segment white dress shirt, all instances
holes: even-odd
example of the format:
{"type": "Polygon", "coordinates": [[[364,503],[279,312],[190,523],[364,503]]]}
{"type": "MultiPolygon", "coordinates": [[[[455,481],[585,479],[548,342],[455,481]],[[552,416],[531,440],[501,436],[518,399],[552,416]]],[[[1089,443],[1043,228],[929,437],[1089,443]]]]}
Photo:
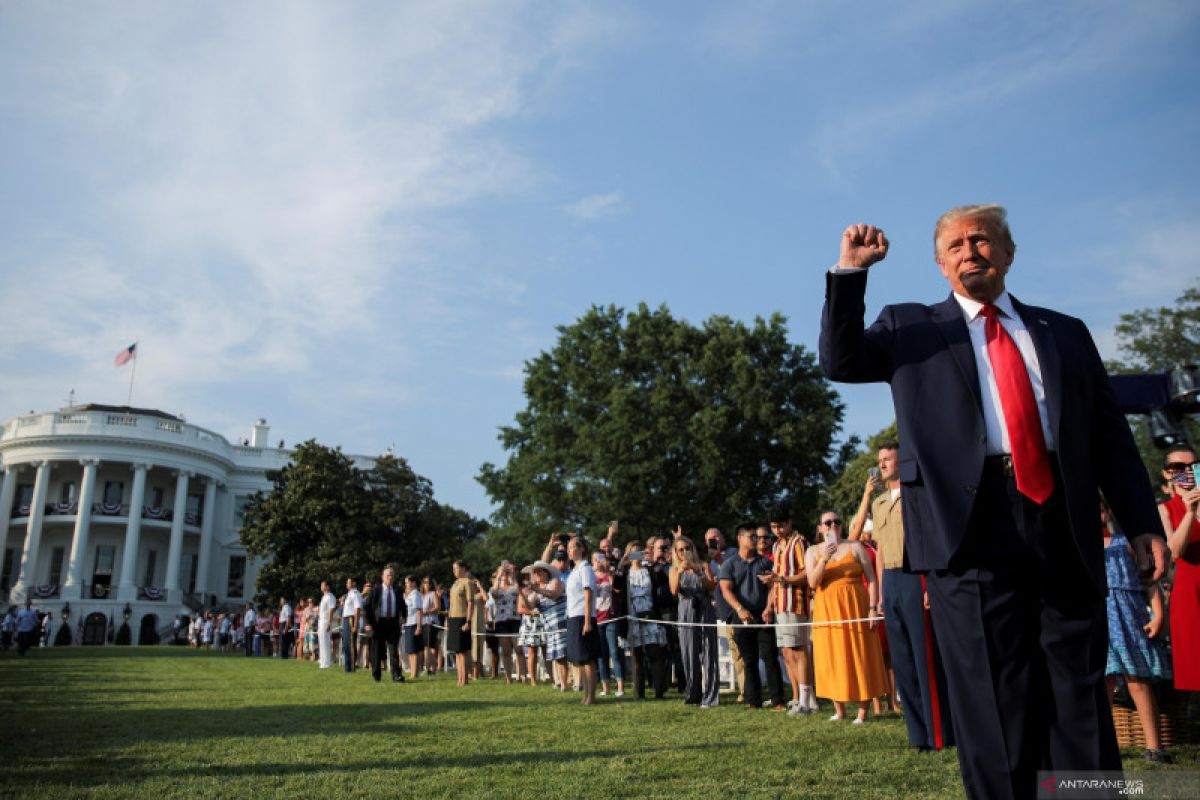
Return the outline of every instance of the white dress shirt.
{"type": "Polygon", "coordinates": [[[350,618],[354,616],[356,612],[360,611],[362,607],[362,597],[359,591],[355,588],[349,590],[344,598],[342,612],[343,618],[350,618]]]}
{"type": "MultiPolygon", "coordinates": [[[[989,455],[1008,454],[1012,451],[1000,401],[999,391],[990,362],[986,337],[986,318],[980,313],[984,305],[954,292],[953,296],[963,310],[975,356],[982,400],[987,439],[987,451],[989,455]]],[[[1037,405],[1047,451],[1053,451],[1056,445],[1050,428],[1041,368],[1031,335],[1013,306],[1009,295],[1006,290],[993,303],[999,312],[998,317],[1000,323],[1013,339],[1025,363],[1037,405]]]]}
{"type": "Polygon", "coordinates": [[[335,608],[337,604],[334,595],[330,592],[326,592],[322,597],[319,608],[318,623],[319,630],[324,630],[328,628],[335,608]]]}

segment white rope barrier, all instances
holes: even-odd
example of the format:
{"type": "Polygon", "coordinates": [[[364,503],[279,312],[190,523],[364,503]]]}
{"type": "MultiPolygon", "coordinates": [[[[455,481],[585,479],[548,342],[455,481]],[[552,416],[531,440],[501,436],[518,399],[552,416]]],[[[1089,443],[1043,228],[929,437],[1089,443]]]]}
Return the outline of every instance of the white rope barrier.
{"type": "MultiPolygon", "coordinates": [[[[677,627],[703,628],[708,627],[717,628],[726,627],[734,629],[739,628],[769,628],[826,627],[884,621],[884,616],[870,616],[861,618],[841,620],[811,621],[784,623],[775,622],[769,623],[721,622],[708,623],[688,622],[638,617],[627,615],[597,623],[598,627],[625,620],[631,620],[647,625],[667,625],[677,627]]],[[[478,637],[519,638],[521,633],[504,633],[472,632],[471,636],[478,637]]],[[[551,631],[536,631],[531,635],[549,635],[567,632],[565,627],[551,631]]],[[[444,626],[433,624],[434,628],[445,630],[444,626]]]]}

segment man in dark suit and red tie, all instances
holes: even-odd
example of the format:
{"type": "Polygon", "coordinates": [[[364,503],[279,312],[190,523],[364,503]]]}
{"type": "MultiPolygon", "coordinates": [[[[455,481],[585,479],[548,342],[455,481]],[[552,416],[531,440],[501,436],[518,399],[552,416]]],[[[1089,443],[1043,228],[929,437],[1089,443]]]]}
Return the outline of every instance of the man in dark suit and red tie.
{"type": "Polygon", "coordinates": [[[1150,483],[1089,332],[1081,321],[1050,310],[1024,305],[1007,293],[1005,282],[1016,250],[1002,206],[984,205],[956,208],[939,218],[934,233],[936,260],[953,292],[936,305],[909,303],[885,306],[872,326],[863,329],[868,268],[885,258],[890,244],[880,228],[851,224],[842,235],[839,262],[828,274],[819,358],[826,376],[839,382],[889,382],[897,415],[906,570],[925,574],[936,637],[944,663],[964,784],[969,796],[983,798],[1035,797],[1038,770],[1120,770],[1120,758],[1104,686],[1107,633],[1105,607],[1106,582],[1097,508],[1102,491],[1133,545],[1138,565],[1147,577],[1161,577],[1169,558],[1157,519],[1150,483]]]}
{"type": "Polygon", "coordinates": [[[365,621],[364,630],[372,636],[371,659],[372,676],[377,683],[381,680],[381,662],[386,652],[394,682],[404,682],[399,655],[399,641],[402,627],[407,611],[403,596],[395,583],[395,574],[392,566],[383,570],[381,582],[365,601],[365,621]]]}

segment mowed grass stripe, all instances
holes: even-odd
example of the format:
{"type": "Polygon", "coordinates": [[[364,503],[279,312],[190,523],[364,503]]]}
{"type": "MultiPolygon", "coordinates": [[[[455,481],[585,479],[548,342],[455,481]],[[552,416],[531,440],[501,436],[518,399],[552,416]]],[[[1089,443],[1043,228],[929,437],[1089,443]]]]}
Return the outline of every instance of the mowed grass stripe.
{"type": "Polygon", "coordinates": [[[0,771],[0,794],[17,797],[213,797],[364,797],[392,792],[401,797],[809,797],[959,797],[961,786],[954,752],[919,754],[907,748],[902,719],[872,719],[865,727],[827,721],[830,711],[799,719],[730,705],[710,710],[682,706],[678,699],[641,703],[602,697],[599,707],[583,708],[576,694],[483,680],[459,690],[452,675],[376,685],[366,674],[317,670],[313,664],[160,648],[66,648],[0,656],[0,706],[6,769],[0,771]]]}

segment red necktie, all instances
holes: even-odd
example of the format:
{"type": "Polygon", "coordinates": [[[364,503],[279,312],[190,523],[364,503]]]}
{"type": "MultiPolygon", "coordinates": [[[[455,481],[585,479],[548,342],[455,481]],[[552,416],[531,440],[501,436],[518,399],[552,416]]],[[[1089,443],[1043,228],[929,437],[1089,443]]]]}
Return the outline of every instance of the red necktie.
{"type": "Polygon", "coordinates": [[[1054,484],[1036,400],[1023,358],[1013,339],[999,322],[997,309],[993,305],[985,304],[980,312],[984,316],[988,354],[998,389],[1010,445],[1017,488],[1023,494],[1038,504],[1043,504],[1053,491],[1054,484]]]}

